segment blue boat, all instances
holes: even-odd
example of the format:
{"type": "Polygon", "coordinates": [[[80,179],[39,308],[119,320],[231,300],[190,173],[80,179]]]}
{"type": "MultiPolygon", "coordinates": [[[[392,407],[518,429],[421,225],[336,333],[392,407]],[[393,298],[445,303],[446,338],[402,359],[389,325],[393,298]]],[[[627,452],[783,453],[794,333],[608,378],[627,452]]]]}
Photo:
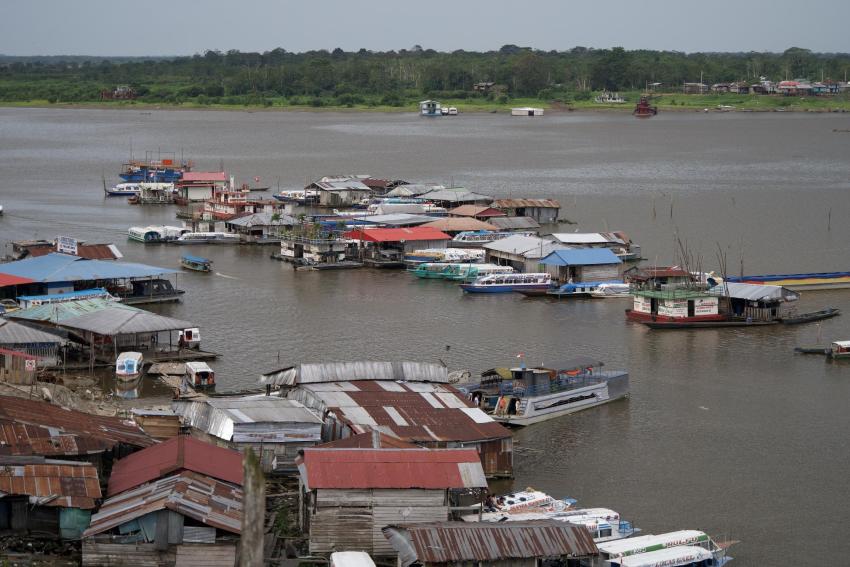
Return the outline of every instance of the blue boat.
{"type": "Polygon", "coordinates": [[[188,161],[177,161],[174,159],[163,158],[165,159],[147,159],[144,161],[132,160],[122,165],[122,172],[118,175],[127,182],[157,182],[172,183],[180,180],[184,172],[190,171],[192,167],[192,163],[188,161]]]}
{"type": "Polygon", "coordinates": [[[189,255],[185,255],[181,257],[181,266],[184,268],[195,271],[204,272],[210,272],[211,268],[212,260],[201,257],[189,255]]]}
{"type": "Polygon", "coordinates": [[[463,291],[469,293],[507,293],[516,291],[521,292],[535,292],[544,293],[551,288],[551,275],[547,273],[517,273],[515,274],[491,274],[479,277],[472,283],[459,285],[463,291]]]}

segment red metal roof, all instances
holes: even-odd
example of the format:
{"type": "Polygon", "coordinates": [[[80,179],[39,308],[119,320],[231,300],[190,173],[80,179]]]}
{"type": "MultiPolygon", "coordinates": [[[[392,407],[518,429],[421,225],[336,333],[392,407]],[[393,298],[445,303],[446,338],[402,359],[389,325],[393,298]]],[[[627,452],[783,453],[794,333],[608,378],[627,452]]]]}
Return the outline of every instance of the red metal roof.
{"type": "Polygon", "coordinates": [[[43,461],[29,464],[5,462],[0,457],[0,494],[24,495],[41,499],[40,505],[89,509],[95,508],[95,500],[102,496],[96,468],[88,463],[78,463],[67,461],[43,461]]]}
{"type": "Polygon", "coordinates": [[[410,443],[383,433],[374,431],[353,435],[349,437],[329,442],[316,446],[319,448],[335,448],[333,449],[348,448],[397,449],[425,449],[415,444],[410,443]]]}
{"type": "Polygon", "coordinates": [[[111,496],[167,475],[176,471],[189,470],[241,486],[243,482],[242,454],[237,451],[220,447],[188,436],[182,435],[130,455],[115,463],[109,481],[107,494],[111,496]]]}
{"type": "Polygon", "coordinates": [[[0,287],[3,287],[33,283],[34,280],[13,275],[6,274],[0,273],[0,287]]]}
{"type": "Polygon", "coordinates": [[[220,171],[216,172],[184,172],[180,181],[201,182],[208,181],[219,182],[223,182],[228,180],[226,172],[220,171]]]}
{"type": "Polygon", "coordinates": [[[309,489],[397,489],[414,488],[427,489],[478,488],[487,486],[480,460],[476,449],[347,449],[309,448],[304,450],[303,457],[296,460],[303,480],[309,489]]]}
{"type": "Polygon", "coordinates": [[[0,454],[83,454],[89,452],[100,452],[121,443],[138,448],[154,445],[155,441],[147,435],[133,422],[114,417],[95,415],[68,409],[42,401],[0,395],[0,438],[5,444],[0,445],[0,454]],[[61,447],[64,452],[42,453],[37,452],[47,444],[61,447]],[[16,436],[23,431],[28,436],[21,438],[16,436]]]}
{"type": "MultiPolygon", "coordinates": [[[[86,259],[90,259],[111,260],[118,259],[122,256],[116,255],[111,244],[79,244],[77,247],[77,252],[76,256],[86,259]]],[[[57,252],[56,245],[52,246],[41,246],[25,247],[28,253],[28,257],[38,257],[57,252]]]]}
{"type": "Polygon", "coordinates": [[[388,228],[360,229],[347,232],[344,236],[351,239],[362,240],[370,242],[392,242],[415,241],[450,240],[450,236],[434,228],[418,227],[413,227],[409,228],[388,228]]]}

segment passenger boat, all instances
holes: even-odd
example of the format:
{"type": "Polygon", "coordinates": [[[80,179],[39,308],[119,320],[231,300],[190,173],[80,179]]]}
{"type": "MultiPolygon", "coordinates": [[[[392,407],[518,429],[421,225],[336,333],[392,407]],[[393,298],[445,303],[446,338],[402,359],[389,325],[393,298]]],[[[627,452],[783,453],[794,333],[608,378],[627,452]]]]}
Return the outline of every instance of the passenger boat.
{"type": "Polygon", "coordinates": [[[319,199],[319,192],[316,190],[286,190],[272,196],[279,201],[294,203],[301,205],[305,205],[317,203],[319,199]]]}
{"type": "Polygon", "coordinates": [[[180,331],[178,337],[178,344],[180,348],[199,349],[200,345],[200,335],[199,328],[188,328],[180,331]]]}
{"type": "Polygon", "coordinates": [[[592,297],[594,292],[598,291],[599,287],[605,285],[614,285],[625,286],[628,291],[629,286],[621,281],[602,281],[600,282],[571,282],[563,285],[556,289],[548,291],[547,295],[559,298],[587,298],[592,297]]]}
{"type": "Polygon", "coordinates": [[[648,118],[657,115],[657,107],[651,106],[649,96],[643,95],[645,96],[641,96],[633,112],[633,115],[639,118],[648,118]]]}
{"type": "Polygon", "coordinates": [[[544,109],[540,108],[528,107],[517,107],[511,109],[511,116],[544,116],[544,109]]]}
{"type": "Polygon", "coordinates": [[[643,535],[622,540],[605,542],[598,544],[599,551],[603,561],[610,561],[650,553],[673,547],[689,546],[701,548],[711,553],[713,561],[712,566],[721,566],[733,558],[726,556],[726,550],[713,541],[706,533],[698,530],[681,530],[655,535],[643,535]]]}
{"type": "Polygon", "coordinates": [[[568,361],[555,368],[527,368],[523,366],[509,369],[509,378],[496,371],[490,371],[482,375],[482,380],[479,384],[459,385],[458,388],[467,393],[482,410],[491,414],[493,419],[511,425],[523,426],[555,418],[626,397],[629,393],[629,374],[624,370],[602,371],[603,362],[587,357],[568,361]]]}
{"type": "Polygon", "coordinates": [[[454,264],[438,262],[424,262],[419,264],[413,269],[409,269],[408,271],[417,277],[425,279],[443,279],[448,268],[454,264]]]}
{"type": "Polygon", "coordinates": [[[450,243],[451,246],[461,247],[480,246],[515,235],[532,236],[536,236],[536,232],[505,232],[481,230],[479,231],[465,231],[457,234],[450,243]]]}
{"type": "Polygon", "coordinates": [[[116,361],[116,368],[115,375],[117,380],[127,382],[136,380],[143,374],[143,355],[138,352],[128,351],[120,354],[116,361]]]}
{"type": "Polygon", "coordinates": [[[186,269],[201,272],[210,272],[211,268],[212,260],[201,257],[189,255],[185,255],[181,257],[181,266],[186,269]]]}
{"type": "Polygon", "coordinates": [[[444,274],[445,279],[456,281],[469,282],[475,281],[479,277],[494,274],[512,274],[516,272],[512,266],[502,266],[484,263],[485,264],[449,264],[449,266],[444,274]]]}
{"type": "Polygon", "coordinates": [[[517,273],[513,274],[490,274],[476,278],[472,283],[466,283],[459,285],[464,292],[473,293],[505,293],[517,291],[536,290],[548,290],[551,286],[551,275],[547,273],[517,273]]]}
{"type": "Polygon", "coordinates": [[[781,286],[796,291],[806,291],[850,288],[850,272],[827,272],[821,273],[783,274],[731,277],[727,277],[727,281],[731,282],[752,284],[781,286]]]}
{"type": "MultiPolygon", "coordinates": [[[[605,508],[571,508],[560,511],[548,510],[536,510],[532,508],[527,511],[507,513],[501,512],[489,512],[481,515],[481,521],[488,522],[498,522],[552,520],[585,527],[590,533],[596,543],[615,541],[630,537],[639,531],[629,521],[621,520],[618,512],[605,508]]],[[[478,519],[477,515],[463,518],[468,521],[473,521],[478,519]]]]}
{"type": "Polygon", "coordinates": [[[130,227],[128,230],[128,238],[139,242],[148,243],[161,243],[175,240],[185,233],[191,232],[189,228],[162,225],[164,226],[130,227]]]}
{"type": "Polygon", "coordinates": [[[622,298],[631,296],[630,289],[630,285],[622,282],[604,282],[599,284],[596,288],[591,290],[589,295],[593,298],[622,298]]]}
{"type": "Polygon", "coordinates": [[[107,288],[110,293],[116,297],[122,302],[128,305],[136,305],[140,304],[174,302],[179,301],[181,295],[185,293],[185,290],[174,288],[170,280],[163,278],[154,278],[152,279],[134,280],[123,286],[115,286],[107,288]]]}
{"type": "Polygon", "coordinates": [[[701,547],[693,546],[675,546],[647,553],[632,555],[606,561],[606,566],[615,567],[713,567],[717,565],[711,552],[701,547]]]}
{"type": "Polygon", "coordinates": [[[405,263],[415,266],[423,262],[482,263],[486,254],[483,249],[443,248],[436,248],[434,249],[423,249],[413,251],[404,257],[405,263]]]}
{"type": "Polygon", "coordinates": [[[241,240],[239,235],[230,233],[220,232],[186,232],[176,239],[171,241],[171,243],[182,245],[209,244],[239,244],[241,240]]]}
{"type": "Polygon", "coordinates": [[[204,362],[185,362],[185,371],[183,381],[184,386],[197,390],[210,390],[215,388],[215,372],[204,362]]]}
{"type": "Polygon", "coordinates": [[[145,191],[152,193],[169,193],[174,191],[174,183],[148,182],[127,182],[120,183],[112,187],[103,187],[107,196],[116,196],[139,197],[145,191]]]}

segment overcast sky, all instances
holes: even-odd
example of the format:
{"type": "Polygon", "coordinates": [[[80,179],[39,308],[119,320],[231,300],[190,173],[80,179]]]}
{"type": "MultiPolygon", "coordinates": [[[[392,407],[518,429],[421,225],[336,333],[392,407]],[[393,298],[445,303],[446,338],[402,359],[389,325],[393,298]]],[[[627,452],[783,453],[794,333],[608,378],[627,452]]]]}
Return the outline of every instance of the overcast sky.
{"type": "Polygon", "coordinates": [[[340,47],[347,51],[363,48],[378,51],[409,48],[417,44],[441,51],[465,50],[486,52],[510,43],[545,50],[565,50],[578,45],[597,48],[622,47],[686,51],[781,51],[794,46],[820,51],[850,51],[850,0],[715,0],[706,3],[689,0],[602,0],[577,2],[568,0],[454,0],[412,1],[402,0],[147,0],[136,2],[118,0],[0,0],[0,53],[10,55],[187,55],[210,50],[266,51],[278,47],[297,52],[340,47]]]}

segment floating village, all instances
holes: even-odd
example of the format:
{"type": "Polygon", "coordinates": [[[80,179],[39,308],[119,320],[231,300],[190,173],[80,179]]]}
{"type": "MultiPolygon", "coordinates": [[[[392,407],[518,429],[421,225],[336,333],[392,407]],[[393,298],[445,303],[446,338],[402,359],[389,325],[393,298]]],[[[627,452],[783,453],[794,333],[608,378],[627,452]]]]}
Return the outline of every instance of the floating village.
{"type": "MultiPolygon", "coordinates": [[[[243,184],[224,171],[200,171],[189,160],[150,154],[122,165],[119,183],[102,182],[106,197],[127,200],[127,206],[170,206],[176,211],[173,225],[127,227],[127,246],[186,246],[179,265],[161,267],[124,261],[118,244],[69,239],[15,241],[0,271],[0,552],[14,565],[55,564],[169,566],[191,565],[232,566],[249,555],[270,565],[397,566],[715,567],[731,561],[735,542],[686,524],[653,533],[642,532],[639,518],[621,518],[616,501],[582,505],[580,493],[547,494],[531,487],[506,494],[492,488],[494,482],[514,477],[513,430],[630,398],[630,373],[592,357],[568,357],[548,367],[529,365],[521,352],[479,374],[433,361],[290,361],[279,368],[258,368],[255,390],[229,393],[217,382],[214,360],[221,355],[204,349],[204,322],[175,319],[145,309],[152,304],[182,301],[179,272],[214,273],[216,246],[264,246],[263,261],[288,263],[296,271],[353,270],[405,270],[406,276],[456,285],[458,294],[521,294],[529,301],[622,302],[624,324],[644,325],[655,332],[726,327],[742,329],[811,323],[841,314],[833,307],[802,313],[795,307],[802,293],[850,287],[850,272],[771,275],[729,275],[722,266],[705,272],[683,244],[677,265],[653,266],[640,246],[622,231],[576,232],[561,217],[561,204],[554,199],[496,198],[461,187],[361,175],[331,175],[292,190],[264,186],[257,177],[243,184]],[[111,405],[90,389],[74,389],[69,378],[97,370],[110,372],[116,396],[129,404],[111,405]],[[138,395],[143,381],[163,382],[173,394],[169,403],[151,405],[138,395]]],[[[840,361],[850,356],[850,340],[837,340],[817,345],[800,345],[797,351],[840,361]]],[[[421,112],[452,113],[427,100],[421,112]]]]}

